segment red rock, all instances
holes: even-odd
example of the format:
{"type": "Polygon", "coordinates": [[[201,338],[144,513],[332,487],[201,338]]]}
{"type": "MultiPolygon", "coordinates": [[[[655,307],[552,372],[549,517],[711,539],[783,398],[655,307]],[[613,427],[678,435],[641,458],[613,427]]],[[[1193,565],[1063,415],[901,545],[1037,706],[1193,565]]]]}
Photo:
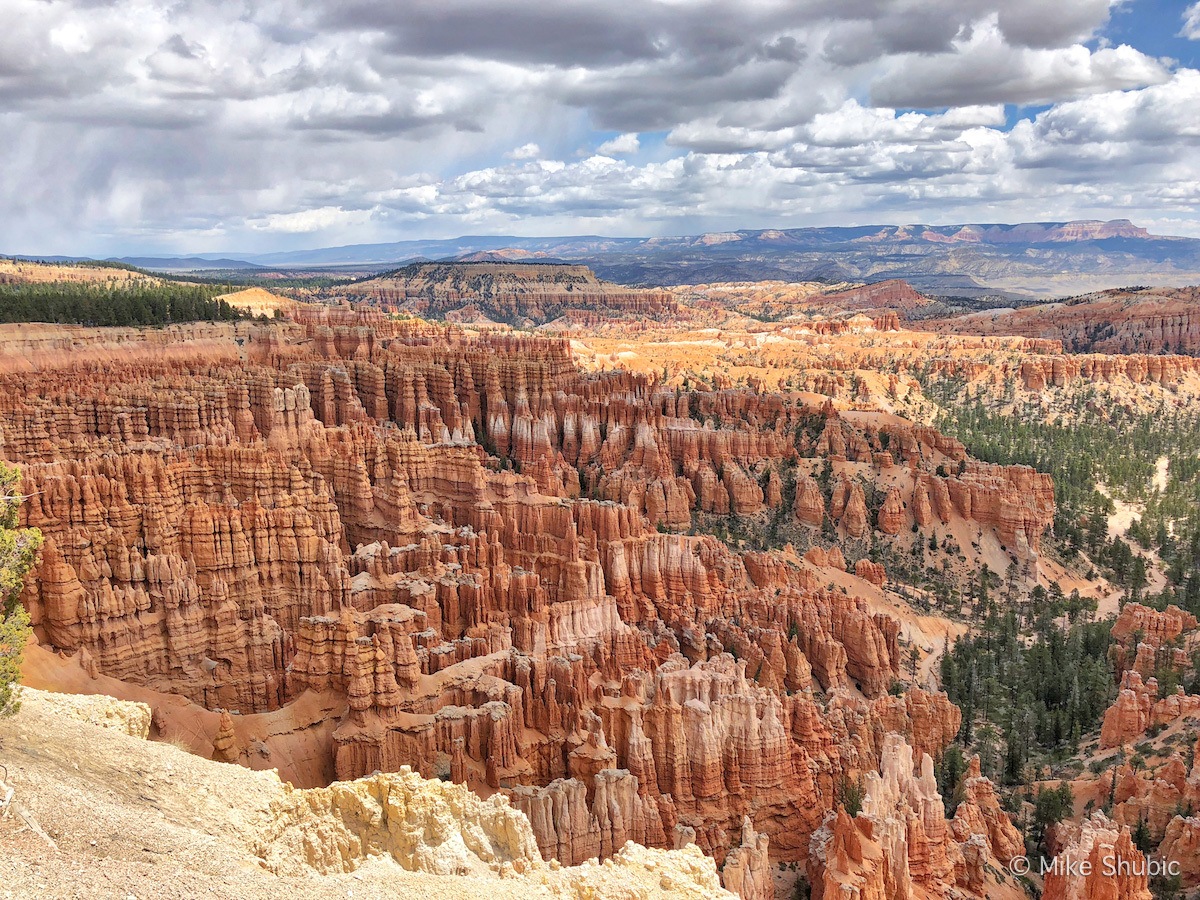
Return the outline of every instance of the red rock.
{"type": "Polygon", "coordinates": [[[232,717],[226,712],[221,712],[219,728],[213,742],[213,750],[212,759],[233,764],[239,759],[239,751],[236,745],[236,736],[233,725],[232,717]]]}
{"type": "Polygon", "coordinates": [[[968,770],[963,782],[963,795],[951,824],[956,840],[965,844],[972,834],[984,835],[991,857],[1006,867],[1015,857],[1025,854],[1024,839],[1001,807],[992,782],[981,775],[978,757],[972,757],[968,770]]]}
{"type": "Polygon", "coordinates": [[[793,509],[796,519],[803,524],[815,527],[821,527],[825,517],[825,500],[816,481],[805,473],[800,473],[797,478],[796,492],[793,509]]]}
{"type": "Polygon", "coordinates": [[[1183,885],[1190,888],[1200,884],[1200,817],[1176,815],[1170,822],[1166,829],[1164,838],[1157,851],[1163,860],[1178,862],[1183,885]]]}
{"type": "MultiPolygon", "coordinates": [[[[1074,302],[1049,307],[1037,305],[984,317],[972,316],[926,323],[930,328],[960,333],[1018,335],[1058,340],[1068,351],[1119,354],[1194,354],[1200,347],[1200,317],[1196,303],[1200,290],[1195,287],[1175,288],[1115,289],[1087,295],[1074,302]]],[[[1154,357],[1135,357],[1127,362],[1110,356],[1114,368],[1139,367],[1130,373],[1131,379],[1143,381],[1154,357]]],[[[1027,384],[1044,384],[1044,375],[1036,378],[1026,377],[1027,384]]],[[[1194,365],[1195,361],[1181,360],[1172,364],[1194,365]]]]}
{"type": "Polygon", "coordinates": [[[736,894],[744,900],[774,900],[775,894],[768,851],[769,841],[766,835],[756,834],[748,816],[743,819],[740,845],[729,852],[721,872],[722,885],[727,890],[736,894]]]}
{"type": "Polygon", "coordinates": [[[881,586],[886,582],[886,573],[883,564],[874,563],[864,557],[855,562],[855,574],[859,577],[864,579],[874,584],[881,586]]]}
{"type": "Polygon", "coordinates": [[[877,517],[877,528],[885,534],[894,535],[899,533],[903,526],[905,516],[904,505],[898,489],[892,488],[888,493],[877,517]]]}
{"type": "Polygon", "coordinates": [[[1102,723],[1100,747],[1109,748],[1135,742],[1152,725],[1164,725],[1183,716],[1200,712],[1200,696],[1184,694],[1181,688],[1175,694],[1158,700],[1158,682],[1153,677],[1144,683],[1139,672],[1130,670],[1125,672],[1118,697],[1106,712],[1102,723]]]}
{"type": "Polygon", "coordinates": [[[912,748],[895,732],[886,735],[877,771],[867,772],[861,813],[853,820],[842,809],[830,814],[813,836],[806,868],[814,897],[841,896],[895,898],[922,896],[953,897],[961,887],[978,894],[984,890],[987,869],[1000,864],[994,848],[1011,856],[1023,851],[1023,843],[997,802],[989,781],[969,774],[967,807],[951,828],[946,825],[943,802],[937,791],[932,759],[923,754],[918,773],[914,769],[912,748]]]}
{"type": "Polygon", "coordinates": [[[1098,897],[1107,900],[1151,900],[1152,895],[1149,890],[1145,857],[1132,843],[1128,829],[1117,830],[1102,813],[1097,812],[1085,821],[1072,841],[1056,857],[1057,865],[1046,874],[1043,891],[1044,900],[1091,900],[1098,897]]]}
{"type": "Polygon", "coordinates": [[[830,507],[830,516],[839,522],[849,536],[856,538],[862,538],[869,531],[865,495],[861,485],[855,482],[842,479],[835,488],[830,507]]]}
{"type": "MultiPolygon", "coordinates": [[[[970,515],[983,526],[1035,542],[1054,509],[1033,472],[970,463],[961,444],[924,427],[890,424],[886,460],[879,432],[801,396],[736,389],[677,392],[634,372],[581,374],[564,339],[465,332],[333,305],[297,311],[291,323],[204,331],[133,333],[104,357],[64,352],[0,372],[0,437],[32,496],[20,516],[47,536],[44,554],[24,594],[40,642],[88,658],[96,672],[238,713],[237,735],[250,716],[319,695],[340,718],[322,725],[319,769],[345,779],[409,764],[425,776],[444,775],[486,794],[503,790],[529,813],[543,854],[571,860],[610,855],[627,839],[664,847],[691,833],[749,896],[766,896],[765,862],[805,862],[811,837],[835,805],[841,779],[878,770],[889,731],[902,734],[920,753],[937,754],[959,729],[960,715],[944,696],[911,689],[901,698],[886,693],[900,671],[899,622],[854,595],[828,588],[818,568],[846,569],[842,550],[739,552],[710,536],[659,532],[692,527],[694,515],[738,514],[753,529],[784,499],[781,480],[795,470],[797,521],[819,528],[826,501],[801,452],[850,460],[856,479],[837,481],[831,517],[851,537],[870,534],[863,487],[896,458],[885,478],[904,496],[925,483],[935,515],[970,515]],[[958,477],[948,480],[929,473],[950,460],[958,477]],[[815,415],[822,432],[803,433],[815,415]]],[[[928,883],[944,883],[957,851],[979,863],[978,847],[959,850],[944,820],[888,830],[887,855],[913,847],[912,870],[928,883]]],[[[870,848],[871,834],[844,830],[844,844],[870,848]]],[[[859,563],[857,574],[879,582],[884,573],[859,563]]]]}

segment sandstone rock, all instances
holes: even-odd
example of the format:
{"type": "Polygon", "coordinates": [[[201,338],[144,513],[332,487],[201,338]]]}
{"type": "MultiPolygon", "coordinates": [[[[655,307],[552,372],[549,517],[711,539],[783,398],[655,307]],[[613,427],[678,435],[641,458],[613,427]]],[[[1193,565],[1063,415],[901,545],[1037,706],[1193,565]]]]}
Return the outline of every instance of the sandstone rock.
{"type": "Polygon", "coordinates": [[[1200,323],[1196,311],[1197,288],[1192,287],[1139,290],[1114,289],[1089,295],[1080,301],[1051,308],[1033,306],[989,317],[980,321],[961,319],[931,323],[935,329],[972,333],[994,333],[1058,339],[1071,352],[1093,352],[1131,354],[1195,353],[1200,344],[1200,323]]]}
{"type": "Polygon", "coordinates": [[[972,835],[982,835],[986,841],[986,847],[992,858],[1007,866],[1013,858],[1023,854],[1025,850],[1024,839],[1001,806],[992,782],[981,774],[978,756],[972,757],[963,782],[963,797],[956,810],[951,826],[956,839],[965,845],[972,835]]]}
{"type": "Polygon", "coordinates": [[[1100,744],[1102,748],[1115,747],[1134,742],[1152,725],[1164,725],[1183,716],[1200,712],[1200,696],[1186,695],[1180,688],[1175,695],[1158,700],[1158,682],[1153,677],[1144,683],[1139,672],[1131,670],[1125,672],[1117,698],[1105,713],[1102,725],[1100,744]]]}
{"type": "Polygon", "coordinates": [[[793,509],[796,519],[803,524],[819,528],[825,519],[825,500],[816,481],[806,473],[799,473],[797,481],[795,499],[793,509]]]}
{"type": "MultiPolygon", "coordinates": [[[[841,459],[830,515],[845,535],[863,539],[870,532],[863,486],[878,477],[898,486],[888,510],[923,483],[937,518],[963,517],[1031,549],[1054,513],[1050,486],[1030,470],[972,464],[961,444],[928,428],[897,422],[875,428],[805,395],[728,387],[675,391],[653,374],[580,371],[565,339],[467,331],[388,317],[375,309],[297,307],[289,323],[212,332],[129,333],[102,360],[71,355],[71,339],[32,366],[0,353],[0,431],[6,456],[22,466],[30,499],[21,518],[47,535],[45,553],[24,594],[40,641],[85,656],[99,673],[239,714],[235,725],[317,695],[339,715],[317,768],[346,780],[403,767],[490,795],[509,795],[530,814],[538,856],[617,859],[626,839],[666,848],[688,833],[748,891],[762,892],[762,856],[800,863],[846,777],[879,769],[888,731],[901,732],[920,753],[938,754],[959,728],[958,711],[940,694],[887,695],[900,670],[899,622],[854,595],[831,589],[816,567],[846,570],[842,548],[822,550],[744,552],[704,534],[683,534],[697,516],[740,515],[754,528],[784,495],[777,473],[797,472],[793,514],[803,525],[822,526],[826,507],[813,467],[841,459]],[[952,461],[954,478],[929,474],[952,461]]],[[[955,850],[922,825],[903,846],[918,849],[913,870],[942,872],[955,850]]],[[[383,837],[332,824],[313,852],[332,867],[346,845],[373,846],[383,837]]],[[[379,817],[388,800],[379,785],[303,803],[359,805],[379,817]]],[[[240,749],[222,726],[213,750],[227,759],[240,749]]],[[[883,572],[859,565],[860,576],[882,582],[883,572]]],[[[979,815],[992,833],[984,797],[979,815]]]]}
{"type": "Polygon", "coordinates": [[[838,521],[850,537],[860,538],[867,534],[869,528],[864,490],[858,483],[842,479],[835,488],[829,514],[838,521]]]}
{"type": "Polygon", "coordinates": [[[923,480],[918,480],[914,489],[912,505],[914,520],[917,525],[922,528],[928,527],[934,521],[934,515],[928,491],[923,480]]]}
{"type": "Polygon", "coordinates": [[[930,756],[923,755],[919,774],[914,773],[912,749],[901,735],[889,732],[884,741],[878,771],[867,772],[862,812],[852,820],[843,809],[829,815],[813,836],[807,866],[814,897],[842,895],[866,898],[909,898],[922,895],[950,898],[963,888],[976,894],[984,890],[987,868],[998,865],[996,850],[1009,857],[1023,851],[1023,843],[999,805],[988,781],[979,777],[977,765],[968,776],[968,800],[953,828],[947,827],[930,756]]]}
{"type": "Polygon", "coordinates": [[[893,535],[898,534],[904,525],[904,506],[898,489],[892,488],[888,493],[877,517],[877,526],[880,531],[886,534],[893,535]]]}
{"type": "Polygon", "coordinates": [[[1169,643],[1184,632],[1197,628],[1198,623],[1196,617],[1173,605],[1168,606],[1165,610],[1159,611],[1138,603],[1126,603],[1113,625],[1113,639],[1127,645],[1135,634],[1140,635],[1140,641],[1152,648],[1157,648],[1169,643]]]}
{"type": "Polygon", "coordinates": [[[874,563],[864,557],[855,562],[855,575],[876,585],[882,586],[886,581],[886,571],[882,564],[874,563]]]}
{"type": "Polygon", "coordinates": [[[541,863],[529,824],[501,795],[484,801],[464,787],[425,780],[405,766],[397,772],[378,775],[352,782],[339,782],[327,788],[296,790],[284,785],[281,796],[272,806],[270,823],[261,831],[255,851],[269,869],[281,874],[294,873],[308,867],[324,872],[353,871],[371,855],[384,854],[406,869],[444,875],[497,872],[505,862],[525,869],[541,863]]]}
{"type": "Polygon", "coordinates": [[[1085,898],[1106,897],[1115,900],[1151,900],[1152,895],[1148,889],[1145,857],[1132,843],[1128,829],[1117,830],[1102,813],[1096,812],[1084,822],[1074,840],[1056,856],[1058,864],[1045,876],[1043,896],[1047,900],[1081,900],[1085,898]],[[1085,862],[1090,864],[1086,869],[1080,864],[1085,862]]]}
{"type": "Polygon", "coordinates": [[[213,753],[212,758],[216,761],[231,763],[237,762],[239,755],[239,750],[237,746],[232,717],[226,712],[222,712],[218,731],[213,741],[213,753]]]}
{"type": "Polygon", "coordinates": [[[768,851],[769,841],[766,835],[756,834],[748,817],[743,817],[741,843],[728,854],[721,872],[722,883],[725,888],[745,900],[774,900],[775,894],[768,851]]]}
{"type": "Polygon", "coordinates": [[[1170,822],[1158,850],[1160,856],[1166,860],[1178,862],[1180,866],[1180,875],[1185,886],[1194,887],[1200,883],[1200,817],[1176,815],[1170,822]]]}

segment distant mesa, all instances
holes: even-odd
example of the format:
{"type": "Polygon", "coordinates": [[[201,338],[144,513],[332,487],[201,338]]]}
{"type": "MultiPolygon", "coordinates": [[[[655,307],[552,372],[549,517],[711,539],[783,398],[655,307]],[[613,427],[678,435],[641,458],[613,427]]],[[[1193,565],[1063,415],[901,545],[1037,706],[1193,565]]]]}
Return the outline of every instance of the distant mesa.
{"type": "Polygon", "coordinates": [[[522,327],[544,325],[565,316],[584,321],[591,314],[602,318],[673,315],[677,307],[667,292],[624,287],[600,280],[587,266],[561,263],[490,261],[416,263],[336,289],[335,294],[347,300],[369,302],[391,311],[406,312],[423,317],[468,323],[500,323],[522,327]]]}
{"type": "Polygon", "coordinates": [[[1021,244],[1056,243],[1093,241],[1121,238],[1147,240],[1153,237],[1146,229],[1136,226],[1128,218],[1108,221],[1090,220],[1056,223],[1027,223],[1015,225],[971,225],[943,227],[912,226],[919,233],[906,236],[932,242],[948,243],[1021,244]]]}
{"type": "Polygon", "coordinates": [[[915,224],[716,231],[690,235],[649,237],[469,235],[451,239],[405,241],[266,253],[198,253],[172,257],[128,256],[123,261],[154,271],[279,270],[351,268],[358,274],[392,269],[411,261],[444,260],[468,263],[543,262],[587,265],[600,279],[622,285],[651,286],[760,281],[878,282],[901,278],[923,294],[959,298],[1002,298],[1018,302],[1139,284],[1173,287],[1200,282],[1200,238],[1156,235],[1126,219],[1007,223],[915,224]]]}

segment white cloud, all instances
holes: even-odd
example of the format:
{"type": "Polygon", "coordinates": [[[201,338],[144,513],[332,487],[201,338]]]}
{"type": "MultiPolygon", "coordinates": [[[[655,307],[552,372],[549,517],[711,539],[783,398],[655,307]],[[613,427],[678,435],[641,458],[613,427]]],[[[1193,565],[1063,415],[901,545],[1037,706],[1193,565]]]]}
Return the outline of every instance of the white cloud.
{"type": "Polygon", "coordinates": [[[372,215],[372,210],[348,210],[338,207],[322,207],[322,208],[272,214],[261,218],[249,219],[246,224],[252,229],[291,234],[307,234],[330,231],[348,226],[359,225],[369,221],[372,215]]]}
{"type": "Polygon", "coordinates": [[[525,160],[538,158],[542,152],[538,144],[530,142],[514,149],[505,154],[505,158],[513,160],[525,160]]]}
{"type": "Polygon", "coordinates": [[[1106,197],[1140,196],[1159,217],[1196,215],[1194,75],[1128,46],[1101,46],[1111,0],[694,0],[615,0],[601,5],[587,0],[411,0],[398,7],[353,0],[328,5],[299,0],[199,0],[175,5],[129,0],[7,0],[0,42],[0,252],[110,253],[137,250],[269,249],[302,243],[388,239],[476,227],[535,232],[679,230],[697,222],[729,227],[918,216],[996,217],[1005,207],[1024,220],[1041,204],[1060,218],[1106,197]],[[1038,119],[1006,133],[1005,104],[1050,104],[1038,119]],[[1090,198],[1076,190],[1082,172],[1095,188],[1090,198]]]}
{"type": "Polygon", "coordinates": [[[1184,24],[1180,34],[1190,40],[1200,40],[1200,2],[1196,2],[1186,9],[1183,15],[1184,24]]]}
{"type": "Polygon", "coordinates": [[[911,55],[894,58],[872,84],[872,98],[881,105],[931,108],[977,104],[1010,103],[1029,104],[1054,102],[1116,89],[1131,89],[1166,81],[1171,76],[1165,64],[1126,45],[1092,51],[1080,43],[1051,49],[1010,46],[998,22],[992,18],[975,29],[969,40],[956,42],[955,53],[926,56],[911,55]]]}
{"type": "Polygon", "coordinates": [[[597,147],[596,153],[605,156],[621,156],[634,154],[640,149],[639,136],[635,133],[625,133],[604,142],[597,147]]]}

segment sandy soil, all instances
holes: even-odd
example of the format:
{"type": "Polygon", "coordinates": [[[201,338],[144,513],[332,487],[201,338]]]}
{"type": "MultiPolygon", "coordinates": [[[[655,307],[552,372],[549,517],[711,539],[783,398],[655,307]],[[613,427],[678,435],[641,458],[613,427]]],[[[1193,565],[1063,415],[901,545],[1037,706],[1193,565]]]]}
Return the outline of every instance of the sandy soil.
{"type": "MultiPolygon", "coordinates": [[[[1127,502],[1115,497],[1104,483],[1097,482],[1096,489],[1114,503],[1115,512],[1108,517],[1107,530],[1109,539],[1126,538],[1131,524],[1143,514],[1145,508],[1140,504],[1127,502]]],[[[1156,593],[1164,588],[1167,582],[1162,562],[1155,551],[1136,548],[1147,560],[1147,592],[1156,593]]],[[[1120,599],[1124,594],[1124,590],[1110,585],[1108,590],[1100,594],[1097,615],[1102,618],[1118,612],[1120,599]]],[[[1169,457],[1163,456],[1157,459],[1151,482],[1152,489],[1159,492],[1166,491],[1168,483],[1169,457]]]]}

